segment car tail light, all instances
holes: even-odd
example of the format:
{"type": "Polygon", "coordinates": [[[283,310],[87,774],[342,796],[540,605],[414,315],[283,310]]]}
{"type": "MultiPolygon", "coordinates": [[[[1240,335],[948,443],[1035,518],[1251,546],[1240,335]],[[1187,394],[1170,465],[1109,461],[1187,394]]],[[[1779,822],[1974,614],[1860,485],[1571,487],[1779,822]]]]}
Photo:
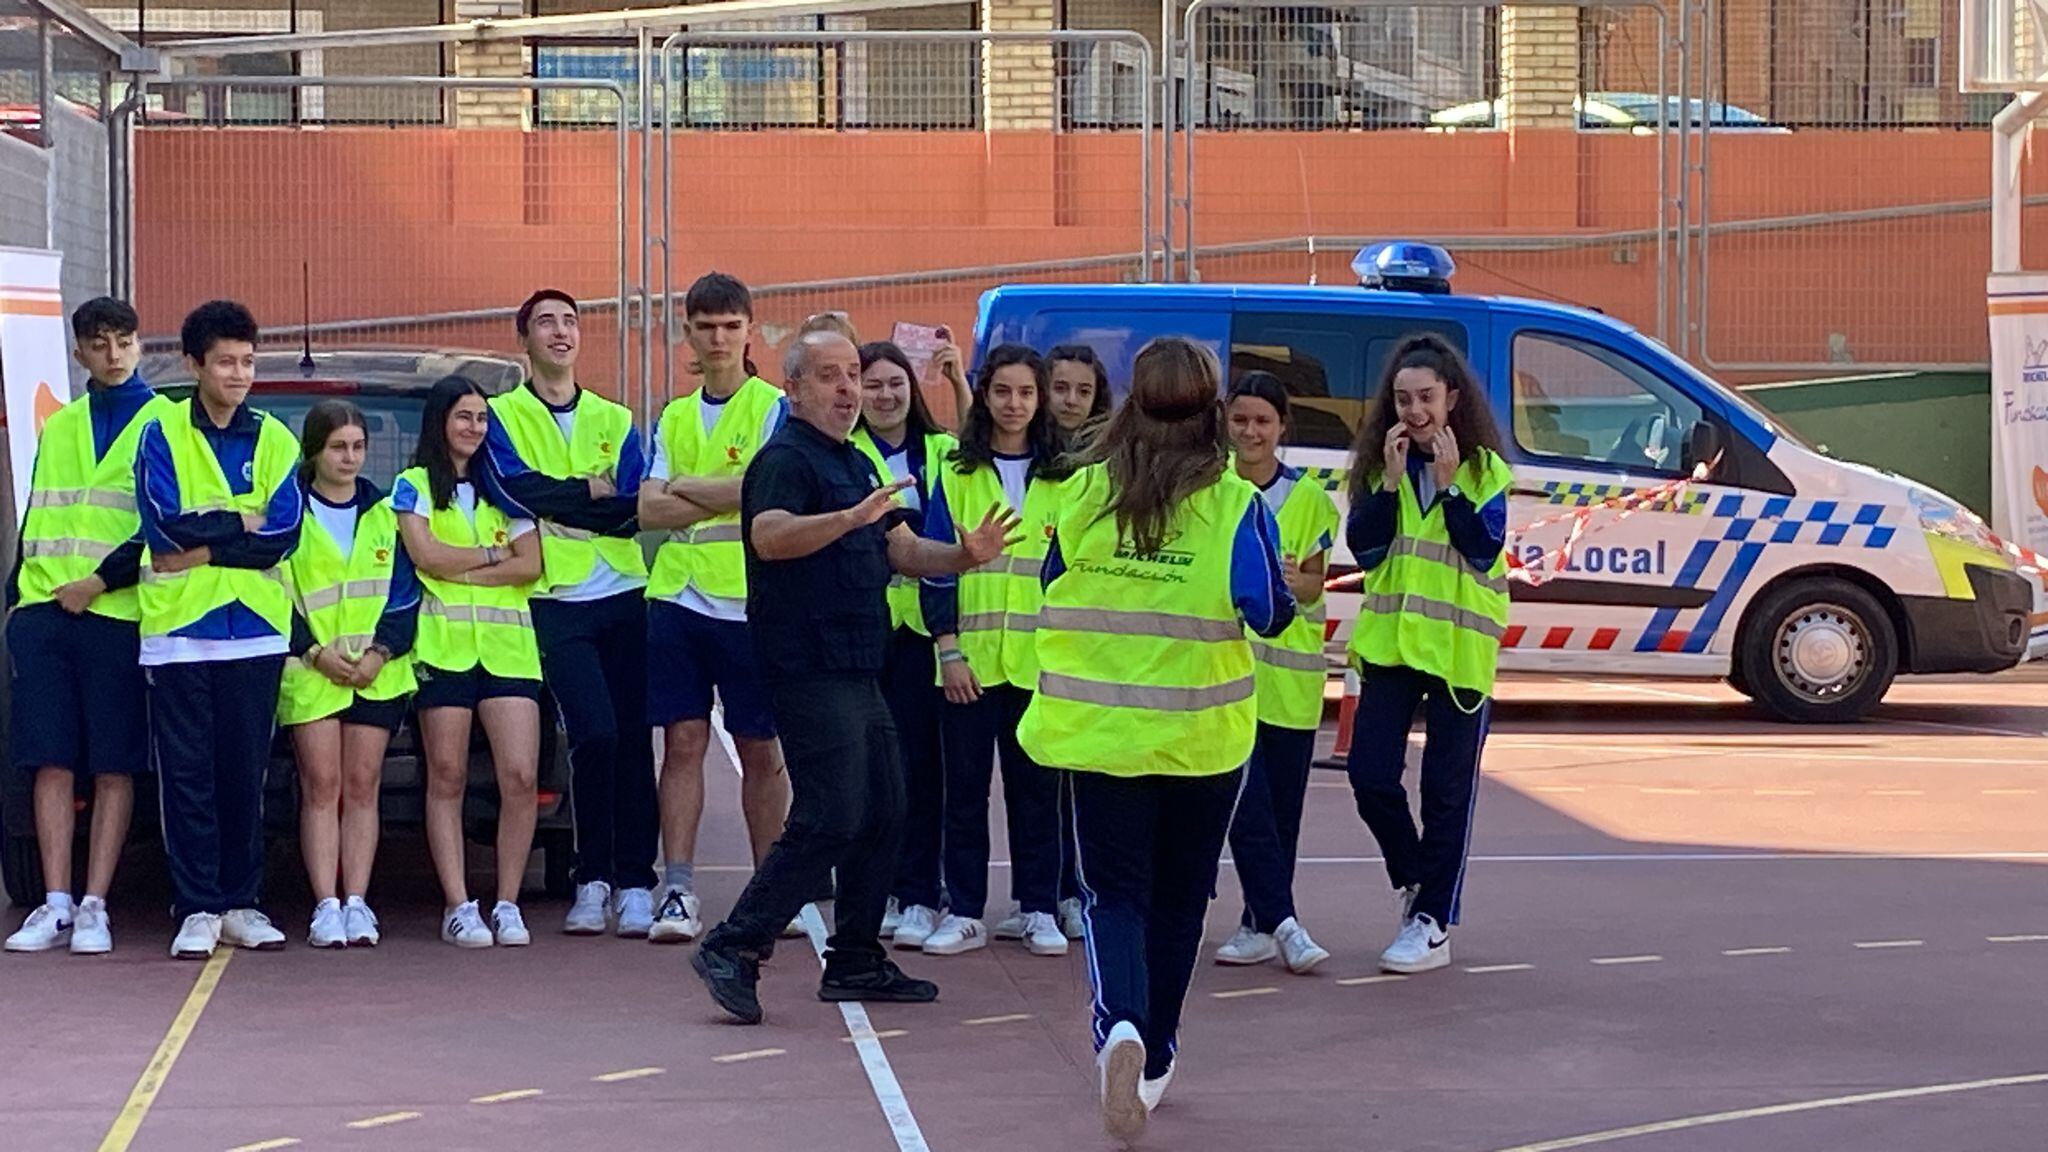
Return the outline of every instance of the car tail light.
{"type": "Polygon", "coordinates": [[[558,804],[561,799],[562,793],[542,790],[537,793],[538,805],[544,809],[550,808],[558,804]]]}

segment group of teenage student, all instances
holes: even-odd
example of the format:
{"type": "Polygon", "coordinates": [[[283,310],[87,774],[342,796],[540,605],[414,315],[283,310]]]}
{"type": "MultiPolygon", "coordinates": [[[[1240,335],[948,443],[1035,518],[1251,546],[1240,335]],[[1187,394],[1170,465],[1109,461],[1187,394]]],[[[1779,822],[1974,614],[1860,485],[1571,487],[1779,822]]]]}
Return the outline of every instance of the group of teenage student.
{"type": "MultiPolygon", "coordinates": [[[[45,426],[10,596],[15,765],[32,772],[47,899],[5,944],[12,951],[111,949],[105,900],[132,806],[132,774],[157,770],[180,958],[206,957],[220,944],[274,950],[286,940],[263,911],[262,786],[274,723],[288,728],[300,771],[301,843],[315,903],[307,938],[316,947],[375,945],[378,921],[365,901],[378,840],[377,791],[386,745],[412,710],[427,772],[426,835],[444,895],[443,940],[466,948],[529,942],[517,898],[534,831],[542,679],[561,710],[573,776],[577,890],[562,930],[686,942],[704,929],[692,870],[714,691],[740,759],[745,820],[757,862],[781,832],[790,793],[748,630],[739,487],[748,462],[787,417],[787,402],[748,359],[754,308],[743,283],[712,272],[686,295],[687,341],[704,386],[667,406],[647,447],[628,410],[577,383],[577,303],[559,290],[535,292],[515,317],[531,379],[496,398],[459,376],[428,389],[415,456],[387,497],[363,476],[368,421],[346,400],[316,402],[299,437],[248,404],[258,328],[241,305],[214,301],[187,317],[180,338],[197,388],[175,403],[136,379],[138,319],[124,303],[98,299],[72,317],[78,357],[93,385],[45,426]],[[461,815],[473,722],[483,724],[499,787],[496,900],[487,912],[467,888],[461,815]],[[73,773],[93,777],[90,861],[83,900],[72,902],[73,773]],[[637,535],[665,532],[649,566],[637,535]],[[658,778],[648,729],[664,735],[658,778]]],[[[1019,731],[1042,683],[1067,683],[1040,655],[1071,659],[1058,623],[1083,610],[1047,602],[1058,527],[1076,504],[1122,499],[1070,490],[1085,448],[1109,426],[1111,381],[1091,348],[995,346],[968,376],[952,346],[932,360],[964,414],[956,432],[933,421],[910,359],[891,342],[860,344],[862,413],[852,437],[926,538],[947,542],[1004,509],[1020,519],[1020,540],[999,558],[956,577],[897,579],[887,593],[893,633],[881,683],[900,735],[907,798],[901,859],[883,930],[897,948],[953,956],[1007,937],[1049,956],[1086,934],[1110,870],[1077,866],[1097,777],[1034,761],[1019,731]],[[1015,912],[988,928],[989,787],[1000,762],[1015,912]]],[[[1505,471],[1483,397],[1455,350],[1424,336],[1397,350],[1360,434],[1346,534],[1367,582],[1352,652],[1365,673],[1350,782],[1403,900],[1401,932],[1381,963],[1400,972],[1447,964],[1505,600],[1505,471]],[[1401,784],[1407,730],[1419,706],[1428,724],[1419,833],[1401,784]]],[[[1213,797],[1243,886],[1243,916],[1214,959],[1308,971],[1327,958],[1295,915],[1293,863],[1323,695],[1324,579],[1340,518],[1323,487],[1278,460],[1289,401],[1277,378],[1252,371],[1207,416],[1262,517],[1246,515],[1286,591],[1249,623],[1256,719],[1244,771],[1213,797]]],[[[1217,851],[1167,840],[1130,870],[1193,869],[1213,889],[1217,851]]],[[[1168,632],[1116,638],[1114,660],[1140,662],[1168,632]]],[[[1222,565],[1233,584],[1260,588],[1257,549],[1222,565]]],[[[1128,472],[1172,460],[1136,441],[1122,445],[1128,472]]],[[[854,336],[843,315],[825,313],[804,326],[854,336]]],[[[1114,1046],[1104,1004],[1099,975],[1097,1046],[1114,1046]]],[[[1170,1049],[1147,1058],[1147,1084],[1171,1069],[1170,1049]]],[[[1124,775],[1146,775],[1141,740],[1124,775]]],[[[1155,553],[1166,522],[1145,526],[1155,553]]]]}

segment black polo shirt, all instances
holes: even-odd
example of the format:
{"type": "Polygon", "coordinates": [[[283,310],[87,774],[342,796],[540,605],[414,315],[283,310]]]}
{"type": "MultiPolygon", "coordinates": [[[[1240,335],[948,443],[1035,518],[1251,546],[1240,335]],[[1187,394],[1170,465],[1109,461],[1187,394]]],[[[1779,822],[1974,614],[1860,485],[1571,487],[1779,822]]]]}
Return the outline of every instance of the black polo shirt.
{"type": "Polygon", "coordinates": [[[741,508],[748,583],[748,623],[763,678],[770,680],[842,675],[873,675],[880,671],[891,630],[886,591],[892,574],[886,551],[886,532],[908,513],[896,513],[848,533],[812,555],[777,562],[758,557],[750,533],[755,516],[775,508],[800,516],[843,510],[857,505],[882,483],[870,459],[851,443],[836,442],[804,420],[792,417],[759,451],[744,473],[741,508]]]}

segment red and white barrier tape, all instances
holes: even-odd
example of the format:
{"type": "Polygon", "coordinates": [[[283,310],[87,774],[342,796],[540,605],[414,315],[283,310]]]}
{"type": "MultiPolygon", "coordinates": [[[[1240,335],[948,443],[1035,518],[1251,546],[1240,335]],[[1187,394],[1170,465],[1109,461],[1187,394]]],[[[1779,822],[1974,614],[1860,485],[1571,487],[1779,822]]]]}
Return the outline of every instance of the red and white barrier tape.
{"type": "MultiPolygon", "coordinates": [[[[1584,536],[1595,530],[1590,527],[1593,514],[1604,511],[1616,512],[1615,518],[1599,526],[1604,528],[1620,522],[1663,499],[1678,505],[1693,484],[1704,481],[1712,472],[1719,459],[1718,454],[1714,460],[1698,464],[1691,474],[1674,480],[1610,497],[1598,503],[1541,518],[1508,534],[1510,539],[1570,520],[1571,527],[1562,543],[1555,549],[1525,562],[1512,548],[1507,549],[1508,578],[1536,586],[1555,578],[1569,563],[1575,549],[1584,536]]],[[[1348,591],[1363,584],[1364,572],[1356,572],[1326,581],[1326,591],[1348,591]]]]}

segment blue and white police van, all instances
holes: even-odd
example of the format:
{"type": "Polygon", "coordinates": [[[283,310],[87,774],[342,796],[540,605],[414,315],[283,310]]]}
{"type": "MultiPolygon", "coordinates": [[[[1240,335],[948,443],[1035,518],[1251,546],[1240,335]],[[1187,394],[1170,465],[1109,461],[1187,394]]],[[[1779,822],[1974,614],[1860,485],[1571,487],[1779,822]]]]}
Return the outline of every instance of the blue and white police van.
{"type": "MultiPolygon", "coordinates": [[[[1360,253],[1360,286],[1204,285],[1031,285],[999,287],[981,298],[977,352],[1011,340],[1039,348],[1083,342],[1105,359],[1120,398],[1136,351],[1158,335],[1188,336],[1213,348],[1231,376],[1266,369],[1286,384],[1293,413],[1282,459],[1322,481],[1341,502],[1352,439],[1391,352],[1405,336],[1433,332],[1463,350],[1487,386],[1514,475],[1509,544],[1518,560],[1551,564],[1545,580],[1515,583],[1501,660],[1504,672],[1724,679],[1775,716],[1799,722],[1849,722],[1875,707],[1898,674],[1999,672],[2028,657],[2037,586],[1993,545],[1981,523],[1952,499],[1907,478],[1822,455],[1737,392],[1714,381],[1631,327],[1589,310],[1532,300],[1450,294],[1451,257],[1433,246],[1394,243],[1360,253]],[[1664,492],[1622,517],[1597,505],[1648,488],[1664,492]],[[1593,509],[1566,565],[1555,558],[1581,509],[1593,509]],[[1672,491],[1702,463],[1711,465],[1704,479],[1672,491]]],[[[1357,594],[1331,597],[1332,651],[1340,651],[1358,607],[1357,594]]],[[[1340,541],[1332,574],[1352,570],[1340,541]]]]}

